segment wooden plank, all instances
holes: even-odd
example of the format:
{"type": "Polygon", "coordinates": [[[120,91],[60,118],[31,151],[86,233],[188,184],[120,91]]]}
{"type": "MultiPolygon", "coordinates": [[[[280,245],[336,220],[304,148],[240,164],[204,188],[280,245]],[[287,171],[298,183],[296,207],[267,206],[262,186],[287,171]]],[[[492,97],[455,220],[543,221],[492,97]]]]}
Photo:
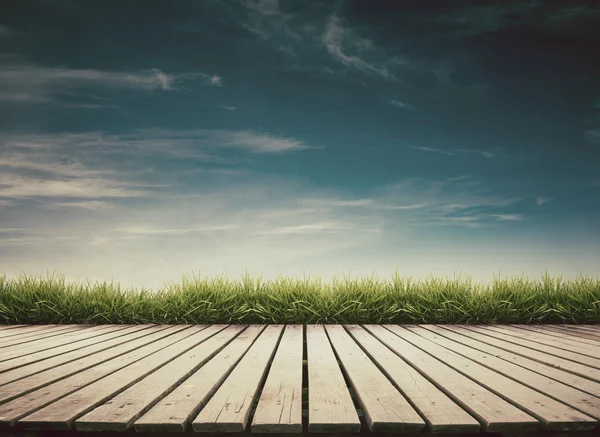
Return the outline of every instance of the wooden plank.
{"type": "Polygon", "coordinates": [[[37,335],[41,335],[47,332],[59,331],[70,327],[77,326],[74,324],[65,325],[63,324],[53,324],[51,325],[31,325],[24,328],[20,329],[16,332],[10,331],[10,336],[0,338],[0,344],[4,344],[6,341],[19,338],[23,338],[34,337],[37,335]]]}
{"type": "Polygon", "coordinates": [[[0,338],[4,338],[18,334],[24,330],[24,328],[28,328],[32,325],[2,325],[2,327],[0,330],[0,338]]]}
{"type": "Polygon", "coordinates": [[[510,334],[497,329],[493,329],[488,325],[478,325],[477,329],[491,336],[519,345],[524,346],[530,349],[542,352],[573,361],[574,362],[598,369],[600,369],[600,359],[590,357],[558,348],[538,342],[519,337],[514,332],[508,331],[510,334]]]}
{"type": "Polygon", "coordinates": [[[512,325],[511,326],[531,332],[542,334],[550,337],[556,340],[560,340],[568,344],[573,344],[579,347],[584,347],[589,345],[596,349],[600,349],[600,341],[592,340],[588,340],[581,338],[569,335],[559,330],[558,331],[550,329],[545,326],[512,325]]]}
{"type": "Polygon", "coordinates": [[[590,346],[594,349],[591,350],[598,350],[600,354],[600,342],[596,341],[588,340],[581,338],[570,336],[560,331],[558,332],[547,329],[547,327],[542,325],[538,326],[520,325],[509,325],[506,327],[515,328],[522,330],[526,330],[527,332],[536,333],[554,341],[560,341],[563,343],[572,345],[583,348],[590,346]]]}
{"type": "Polygon", "coordinates": [[[600,333],[600,325],[564,325],[565,327],[569,327],[569,328],[581,331],[596,333],[600,333]]]}
{"type": "Polygon", "coordinates": [[[493,325],[495,326],[486,326],[486,329],[490,329],[495,331],[504,333],[515,336],[521,339],[525,339],[564,350],[572,352],[593,358],[600,357],[600,348],[596,348],[589,346],[578,346],[565,340],[561,340],[546,334],[537,333],[509,326],[503,326],[501,327],[493,325]]]}
{"type": "Polygon", "coordinates": [[[424,429],[425,422],[405,398],[361,349],[341,325],[324,325],[330,341],[355,392],[369,428],[373,432],[393,432],[416,433],[424,429]]]}
{"type": "Polygon", "coordinates": [[[576,338],[582,340],[586,340],[586,343],[591,342],[596,345],[600,345],[600,336],[596,336],[592,335],[584,334],[575,331],[565,330],[559,327],[550,326],[546,326],[545,329],[549,332],[559,333],[570,338],[576,338]]]}
{"type": "Polygon", "coordinates": [[[596,339],[600,341],[600,333],[599,333],[592,331],[579,329],[570,327],[571,326],[562,326],[558,328],[556,329],[558,329],[566,331],[574,335],[579,335],[577,336],[583,335],[590,338],[596,339]]]}
{"type": "Polygon", "coordinates": [[[115,333],[118,331],[127,332],[127,325],[107,325],[105,329],[97,331],[92,328],[88,330],[84,331],[75,338],[59,339],[52,341],[48,341],[49,347],[40,348],[32,350],[28,350],[25,356],[21,355],[4,360],[0,364],[0,373],[20,366],[56,356],[68,351],[79,349],[93,342],[99,342],[106,338],[107,334],[115,333]]]}
{"type": "Polygon", "coordinates": [[[197,432],[241,432],[245,430],[253,401],[267,372],[267,368],[273,356],[284,325],[269,325],[263,332],[240,362],[206,405],[192,422],[192,429],[197,432]]]}
{"type": "Polygon", "coordinates": [[[147,345],[157,340],[173,333],[176,328],[162,327],[149,328],[149,333],[133,341],[94,354],[29,376],[3,385],[0,391],[0,404],[4,403],[50,384],[78,373],[113,359],[135,350],[136,348],[147,345]]]}
{"type": "Polygon", "coordinates": [[[322,325],[306,325],[308,374],[308,412],[309,432],[359,432],[361,425],[356,409],[332,348],[322,325]]]}
{"type": "Polygon", "coordinates": [[[505,400],[457,371],[438,358],[434,357],[383,327],[389,325],[364,325],[364,327],[391,350],[407,362],[450,398],[476,418],[482,425],[482,430],[488,432],[528,432],[537,431],[540,426],[540,422],[505,400]]]}
{"type": "MultiPolygon", "coordinates": [[[[497,359],[508,361],[510,365],[517,365],[523,368],[537,373],[545,378],[550,378],[561,383],[594,396],[600,397],[600,384],[581,376],[575,375],[558,368],[558,366],[550,366],[514,353],[509,349],[507,350],[491,345],[479,340],[475,336],[450,327],[444,328],[433,325],[421,325],[421,327],[450,340],[460,343],[465,346],[471,348],[473,352],[480,351],[486,354],[490,354],[495,358],[491,361],[497,362],[497,359]]],[[[531,384],[536,384],[536,379],[530,379],[531,384]]],[[[497,370],[494,366],[491,370],[497,370]]],[[[506,376],[512,377],[512,373],[506,376]]],[[[537,390],[537,387],[533,386],[531,387],[537,390]]],[[[577,409],[577,405],[572,407],[577,409]]]]}
{"type": "Polygon", "coordinates": [[[438,325],[446,329],[497,347],[538,362],[552,366],[595,381],[600,382],[600,370],[587,366],[546,353],[531,349],[527,347],[505,341],[484,330],[479,330],[477,326],[438,325]]]}
{"type": "Polygon", "coordinates": [[[35,353],[48,350],[61,345],[77,342],[95,336],[100,335],[110,328],[124,329],[124,325],[98,325],[98,326],[75,330],[68,332],[63,332],[59,335],[11,347],[8,350],[0,349],[0,365],[6,361],[29,355],[35,353]]]}
{"type": "MultiPolygon", "coordinates": [[[[128,366],[153,354],[170,345],[179,341],[204,328],[204,326],[195,327],[183,326],[171,326],[153,335],[149,336],[153,341],[148,342],[149,338],[145,338],[148,344],[142,347],[137,347],[133,350],[115,358],[93,366],[67,377],[35,390],[29,392],[1,405],[0,406],[0,424],[15,426],[17,421],[25,416],[30,414],[69,394],[78,390],[118,370],[128,366]]],[[[1,394],[5,395],[3,390],[1,394]]]]}
{"type": "Polygon", "coordinates": [[[36,332],[42,331],[44,330],[62,325],[24,325],[17,329],[1,331],[0,335],[0,339],[4,339],[18,335],[21,336],[26,334],[30,334],[36,332]]]}
{"type": "Polygon", "coordinates": [[[252,432],[261,433],[302,433],[302,370],[303,348],[303,325],[287,325],[284,332],[272,363],[257,406],[251,426],[252,432]]]}
{"type": "MultiPolygon", "coordinates": [[[[454,342],[448,341],[422,328],[414,327],[404,327],[389,325],[388,329],[425,351],[435,356],[456,370],[517,406],[541,421],[544,430],[576,431],[591,430],[597,426],[597,420],[574,409],[511,378],[520,378],[524,374],[533,379],[542,376],[526,370],[519,371],[519,367],[482,353],[478,352],[454,342]],[[480,361],[494,363],[494,370],[482,365],[480,361]],[[506,368],[510,368],[513,373],[510,378],[505,375],[506,368]],[[439,344],[448,344],[450,348],[443,347],[439,344]]],[[[562,391],[555,387],[558,383],[550,379],[536,384],[536,388],[567,396],[569,390],[577,391],[565,386],[562,391]]],[[[575,402],[570,397],[565,400],[575,402]]],[[[584,397],[584,393],[576,391],[584,397]]]]}
{"type": "Polygon", "coordinates": [[[16,324],[12,325],[6,324],[0,324],[0,330],[6,330],[18,328],[29,326],[30,325],[22,324],[16,324]]]}
{"type": "Polygon", "coordinates": [[[370,333],[358,325],[344,325],[350,334],[378,366],[382,371],[409,400],[417,411],[421,414],[427,424],[428,430],[434,433],[472,433],[479,432],[481,426],[477,420],[470,415],[415,369],[393,352],[370,333]]]}
{"type": "Polygon", "coordinates": [[[189,371],[203,364],[239,330],[239,328],[221,333],[228,325],[212,325],[185,338],[129,366],[123,368],[23,418],[18,422],[26,429],[70,429],[75,421],[75,428],[80,431],[124,431],[150,405],[167,391],[187,377],[189,371]]]}
{"type": "Polygon", "coordinates": [[[88,345],[82,347],[50,358],[44,356],[48,351],[44,351],[38,354],[34,353],[29,357],[22,357],[0,363],[0,367],[3,373],[0,373],[0,386],[59,366],[106,350],[112,347],[120,345],[151,334],[155,331],[165,329],[162,327],[153,327],[152,330],[150,325],[134,325],[117,332],[104,334],[100,339],[96,338],[87,340],[88,345]]]}
{"type": "Polygon", "coordinates": [[[86,325],[64,325],[62,326],[49,328],[41,331],[37,331],[33,333],[29,333],[19,336],[10,337],[0,342],[0,352],[4,353],[6,351],[11,350],[17,350],[22,345],[59,335],[63,335],[69,332],[90,328],[86,325]],[[17,345],[17,349],[13,347],[17,345]]]}
{"type": "Polygon", "coordinates": [[[251,325],[245,330],[211,360],[155,405],[145,414],[141,418],[134,422],[134,427],[137,432],[159,432],[168,433],[185,431],[190,421],[195,417],[252,345],[263,329],[265,325],[251,325]]]}

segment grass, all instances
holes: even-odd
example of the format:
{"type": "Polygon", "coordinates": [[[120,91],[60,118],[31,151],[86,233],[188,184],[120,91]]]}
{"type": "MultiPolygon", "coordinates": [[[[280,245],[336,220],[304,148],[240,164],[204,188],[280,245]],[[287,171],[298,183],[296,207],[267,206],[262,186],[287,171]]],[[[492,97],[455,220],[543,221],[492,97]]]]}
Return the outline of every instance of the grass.
{"type": "Polygon", "coordinates": [[[246,275],[236,282],[225,277],[209,278],[184,277],[182,282],[167,284],[164,289],[154,291],[148,290],[122,289],[118,283],[83,283],[68,282],[61,276],[8,278],[0,276],[0,323],[48,324],[53,323],[130,324],[147,323],[170,324],[237,323],[459,323],[470,324],[508,323],[600,323],[600,279],[580,276],[572,280],[551,277],[547,274],[537,281],[522,277],[495,279],[490,283],[473,283],[471,279],[445,279],[431,277],[418,281],[396,275],[389,280],[381,280],[375,277],[353,279],[343,278],[326,283],[319,279],[294,279],[281,276],[268,281],[246,275]]]}

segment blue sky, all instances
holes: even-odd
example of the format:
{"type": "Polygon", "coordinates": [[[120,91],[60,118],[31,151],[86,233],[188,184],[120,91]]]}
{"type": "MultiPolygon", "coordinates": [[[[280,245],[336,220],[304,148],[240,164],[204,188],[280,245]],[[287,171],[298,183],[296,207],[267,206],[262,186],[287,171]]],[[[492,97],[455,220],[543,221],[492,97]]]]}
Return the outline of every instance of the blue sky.
{"type": "Polygon", "coordinates": [[[395,271],[410,277],[469,275],[480,282],[497,275],[540,277],[547,269],[553,276],[597,275],[600,260],[600,63],[595,45],[600,39],[600,7],[584,1],[410,2],[360,1],[210,0],[166,2],[147,0],[89,2],[81,1],[5,0],[0,21],[0,271],[9,276],[56,271],[74,279],[115,279],[126,285],[158,287],[185,274],[240,276],[245,271],[257,276],[313,274],[327,278],[338,274],[391,276],[395,271]]]}

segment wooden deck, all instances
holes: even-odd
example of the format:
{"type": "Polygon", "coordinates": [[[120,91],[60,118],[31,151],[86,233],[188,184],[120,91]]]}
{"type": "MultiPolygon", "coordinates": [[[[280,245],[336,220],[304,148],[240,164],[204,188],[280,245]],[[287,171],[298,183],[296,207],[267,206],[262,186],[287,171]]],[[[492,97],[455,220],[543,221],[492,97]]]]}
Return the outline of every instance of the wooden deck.
{"type": "Polygon", "coordinates": [[[224,432],[263,433],[490,433],[597,432],[600,418],[600,325],[559,326],[497,325],[489,326],[433,325],[37,325],[0,326],[0,427],[15,430],[127,431],[134,433],[219,433],[224,432]]]}

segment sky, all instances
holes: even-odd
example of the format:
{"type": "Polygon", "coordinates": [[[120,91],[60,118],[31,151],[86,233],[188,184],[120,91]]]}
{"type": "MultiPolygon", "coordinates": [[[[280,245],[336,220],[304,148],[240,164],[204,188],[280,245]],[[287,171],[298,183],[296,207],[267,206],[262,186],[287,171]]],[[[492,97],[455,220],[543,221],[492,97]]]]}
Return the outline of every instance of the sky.
{"type": "Polygon", "coordinates": [[[387,1],[183,0],[172,2],[149,0],[4,0],[0,23],[0,273],[10,277],[59,273],[72,280],[117,281],[126,286],[157,288],[186,276],[239,278],[246,272],[255,277],[383,277],[472,277],[476,282],[521,275],[537,280],[545,273],[566,278],[600,273],[600,5],[593,1],[463,1],[391,2],[387,1]]]}

